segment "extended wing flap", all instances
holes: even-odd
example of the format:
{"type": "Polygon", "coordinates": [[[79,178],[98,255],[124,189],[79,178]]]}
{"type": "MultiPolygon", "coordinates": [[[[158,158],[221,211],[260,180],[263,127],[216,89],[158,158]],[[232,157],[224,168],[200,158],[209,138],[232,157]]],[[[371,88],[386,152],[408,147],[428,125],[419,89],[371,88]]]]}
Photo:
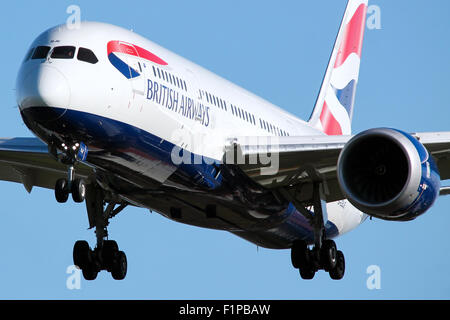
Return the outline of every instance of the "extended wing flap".
{"type": "Polygon", "coordinates": [[[322,181],[324,188],[323,193],[327,201],[335,201],[343,198],[336,176],[336,166],[341,149],[352,136],[324,136],[300,137],[291,136],[287,137],[243,137],[234,139],[225,154],[225,161],[229,163],[231,158],[252,180],[267,188],[274,189],[284,188],[289,191],[295,191],[297,200],[302,201],[310,200],[312,192],[312,181],[322,181]]]}

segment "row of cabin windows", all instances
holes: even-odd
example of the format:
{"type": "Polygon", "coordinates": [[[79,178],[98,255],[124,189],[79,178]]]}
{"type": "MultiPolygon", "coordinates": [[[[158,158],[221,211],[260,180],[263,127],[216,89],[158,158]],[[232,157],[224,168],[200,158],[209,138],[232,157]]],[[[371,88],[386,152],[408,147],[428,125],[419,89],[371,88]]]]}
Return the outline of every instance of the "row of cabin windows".
{"type": "MultiPolygon", "coordinates": [[[[213,95],[206,91],[200,90],[200,98],[206,97],[207,102],[213,104],[218,107],[226,111],[228,110],[226,101],[213,95]]],[[[256,121],[254,115],[250,113],[231,104],[231,106],[232,114],[239,117],[244,120],[253,124],[256,125],[256,121]]]]}
{"type": "Polygon", "coordinates": [[[153,66],[152,65],[153,69],[154,76],[164,80],[165,81],[187,92],[187,88],[186,83],[185,81],[171,74],[171,73],[164,70],[159,69],[158,67],[153,66]]]}
{"type": "Polygon", "coordinates": [[[218,107],[226,111],[227,111],[227,105],[225,101],[205,91],[200,90],[200,98],[204,98],[202,97],[205,96],[208,103],[213,104],[218,107]]]}
{"type": "MultiPolygon", "coordinates": [[[[24,62],[30,59],[46,59],[50,52],[50,58],[55,59],[71,59],[75,57],[76,47],[72,46],[62,46],[54,47],[51,51],[51,47],[47,46],[38,46],[38,47],[30,49],[25,57],[24,62]]],[[[78,49],[77,58],[78,60],[94,64],[98,62],[98,60],[92,50],[85,48],[81,47],[78,49]]]]}
{"type": "Polygon", "coordinates": [[[265,130],[271,133],[275,134],[279,136],[289,136],[289,133],[266,121],[261,119],[260,120],[260,127],[265,130]]]}
{"type": "MultiPolygon", "coordinates": [[[[230,104],[232,113],[235,116],[256,126],[255,116],[251,113],[232,104],[230,104]]],[[[200,98],[206,97],[207,102],[213,104],[218,107],[226,111],[227,111],[227,106],[226,101],[223,100],[204,90],[199,90],[200,98]]],[[[269,132],[279,136],[290,136],[287,132],[279,128],[278,127],[267,122],[265,120],[259,119],[261,128],[269,132]]]]}
{"type": "Polygon", "coordinates": [[[236,106],[232,105],[231,106],[232,114],[254,125],[256,125],[256,121],[254,115],[236,106]]]}

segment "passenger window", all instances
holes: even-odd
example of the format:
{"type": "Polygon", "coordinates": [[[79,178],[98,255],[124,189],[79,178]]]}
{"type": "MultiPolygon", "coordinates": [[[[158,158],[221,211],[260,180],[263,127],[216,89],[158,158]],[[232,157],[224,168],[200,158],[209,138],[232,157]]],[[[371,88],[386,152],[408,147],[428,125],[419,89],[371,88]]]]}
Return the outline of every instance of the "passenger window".
{"type": "Polygon", "coordinates": [[[74,46],[62,46],[58,47],[55,47],[52,52],[51,57],[51,58],[56,59],[70,59],[74,58],[75,48],[74,46]]]}
{"type": "Polygon", "coordinates": [[[34,52],[32,58],[33,59],[44,59],[47,57],[49,50],[50,52],[50,47],[48,46],[38,46],[34,52]]]}
{"type": "Polygon", "coordinates": [[[89,49],[80,47],[78,51],[77,58],[78,60],[94,64],[98,62],[98,60],[94,53],[89,49]]]}

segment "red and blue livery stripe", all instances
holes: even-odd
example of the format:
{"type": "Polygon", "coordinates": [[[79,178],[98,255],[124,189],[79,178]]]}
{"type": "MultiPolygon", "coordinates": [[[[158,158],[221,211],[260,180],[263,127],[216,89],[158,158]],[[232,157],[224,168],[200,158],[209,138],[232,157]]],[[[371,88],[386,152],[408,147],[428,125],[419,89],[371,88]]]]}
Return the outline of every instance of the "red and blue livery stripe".
{"type": "Polygon", "coordinates": [[[136,78],[136,77],[140,76],[140,73],[120,58],[117,54],[118,53],[124,54],[144,59],[150,62],[163,66],[168,65],[165,61],[149,51],[139,46],[129,43],[122,41],[117,40],[113,40],[108,42],[107,47],[107,53],[110,63],[128,79],[136,78]]]}

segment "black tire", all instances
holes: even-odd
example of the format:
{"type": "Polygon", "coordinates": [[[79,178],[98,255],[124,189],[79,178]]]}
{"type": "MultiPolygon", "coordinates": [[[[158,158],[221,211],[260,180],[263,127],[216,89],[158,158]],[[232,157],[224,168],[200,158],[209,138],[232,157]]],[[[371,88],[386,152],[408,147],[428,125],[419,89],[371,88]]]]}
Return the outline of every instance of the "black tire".
{"type": "Polygon", "coordinates": [[[314,278],[316,272],[315,271],[311,266],[304,266],[298,270],[302,279],[306,280],[310,280],[314,278]]]}
{"type": "Polygon", "coordinates": [[[116,256],[111,273],[114,280],[122,280],[126,277],[127,269],[127,261],[125,253],[123,251],[119,251],[116,256]]]}
{"type": "Polygon", "coordinates": [[[334,268],[329,271],[330,277],[334,280],[338,280],[342,279],[345,273],[345,260],[344,255],[342,251],[337,251],[336,258],[337,256],[337,262],[335,268],[334,268]]]}
{"type": "Polygon", "coordinates": [[[85,279],[86,280],[90,281],[95,280],[98,274],[98,270],[96,268],[95,264],[91,262],[92,263],[88,263],[88,265],[84,268],[82,270],[83,276],[85,279]]]}
{"type": "Polygon", "coordinates": [[[317,264],[314,257],[315,253],[315,252],[310,250],[306,247],[306,251],[300,263],[299,272],[302,279],[309,280],[313,279],[317,270],[316,267],[316,263],[317,264]]]}
{"type": "Polygon", "coordinates": [[[58,203],[64,203],[68,200],[69,192],[68,187],[68,183],[67,179],[61,178],[56,181],[55,187],[54,192],[55,190],[55,197],[58,203]]]}
{"type": "Polygon", "coordinates": [[[86,241],[82,241],[80,240],[75,243],[73,250],[73,257],[74,265],[78,266],[80,269],[84,270],[88,265],[91,259],[90,258],[91,251],[89,245],[86,241]]]}
{"type": "Polygon", "coordinates": [[[301,266],[306,264],[308,249],[306,241],[302,240],[298,240],[293,243],[291,250],[291,260],[293,267],[297,269],[301,268],[301,266]]]}
{"type": "Polygon", "coordinates": [[[72,182],[71,189],[72,197],[74,202],[80,203],[84,201],[85,199],[86,191],[86,187],[85,183],[83,179],[76,179],[72,182]]]}
{"type": "Polygon", "coordinates": [[[328,271],[334,269],[337,263],[337,250],[335,242],[332,240],[325,240],[324,242],[323,240],[321,251],[320,249],[321,262],[325,271],[328,271]]]}
{"type": "Polygon", "coordinates": [[[114,262],[119,251],[118,245],[117,245],[116,241],[112,240],[105,240],[103,244],[102,253],[102,258],[104,266],[107,270],[111,272],[113,268],[114,264],[114,262]]]}

